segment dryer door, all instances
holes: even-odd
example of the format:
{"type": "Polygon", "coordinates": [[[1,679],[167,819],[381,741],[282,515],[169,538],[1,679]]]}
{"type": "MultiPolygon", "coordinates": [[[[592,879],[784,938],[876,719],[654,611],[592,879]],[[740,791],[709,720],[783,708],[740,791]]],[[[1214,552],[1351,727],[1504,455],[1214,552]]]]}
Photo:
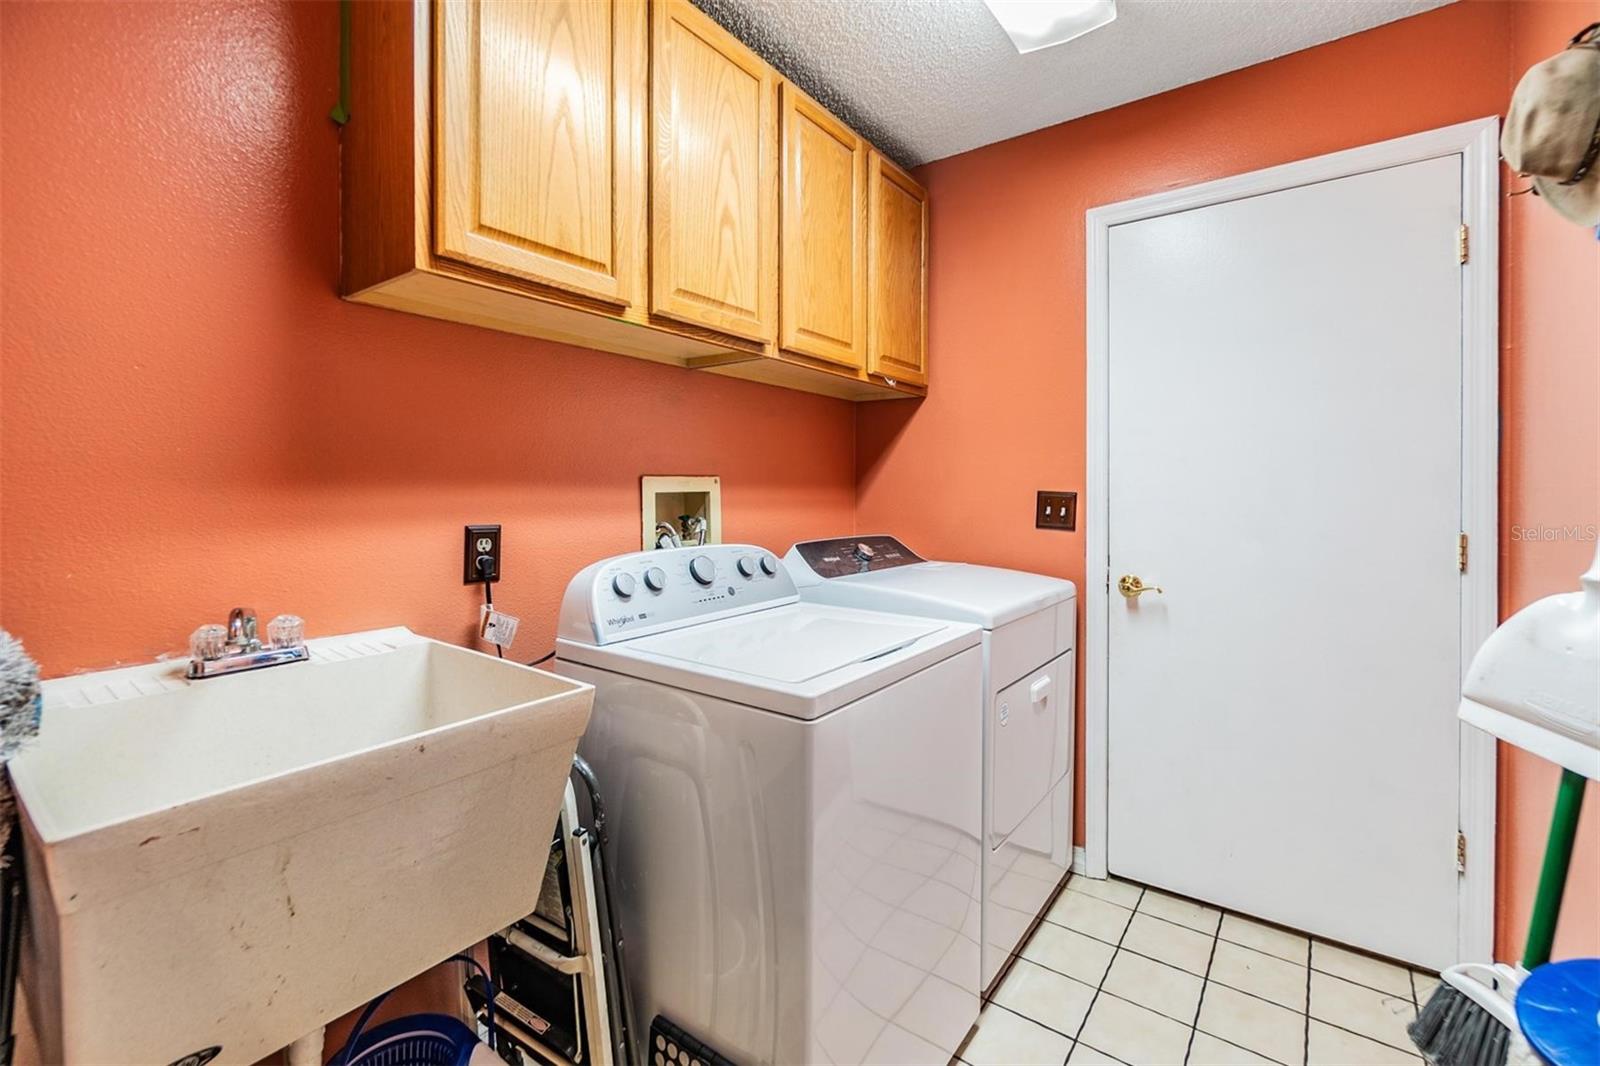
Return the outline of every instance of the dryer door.
{"type": "Polygon", "coordinates": [[[1072,653],[1067,652],[1001,690],[991,703],[989,729],[991,763],[988,776],[991,818],[987,827],[989,848],[996,848],[1046,798],[1052,787],[1066,775],[1070,762],[1074,674],[1072,653]]]}

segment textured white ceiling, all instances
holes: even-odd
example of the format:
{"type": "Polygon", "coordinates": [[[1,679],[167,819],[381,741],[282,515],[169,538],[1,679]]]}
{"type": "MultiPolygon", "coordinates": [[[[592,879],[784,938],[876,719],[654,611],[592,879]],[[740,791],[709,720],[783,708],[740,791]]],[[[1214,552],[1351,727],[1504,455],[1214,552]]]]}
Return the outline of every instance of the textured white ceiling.
{"type": "Polygon", "coordinates": [[[1452,0],[1119,0],[1116,22],[1065,44],[1020,56],[981,0],[694,0],[701,7],[888,153],[909,165],[937,159],[1243,67],[1443,5],[1452,0]]]}

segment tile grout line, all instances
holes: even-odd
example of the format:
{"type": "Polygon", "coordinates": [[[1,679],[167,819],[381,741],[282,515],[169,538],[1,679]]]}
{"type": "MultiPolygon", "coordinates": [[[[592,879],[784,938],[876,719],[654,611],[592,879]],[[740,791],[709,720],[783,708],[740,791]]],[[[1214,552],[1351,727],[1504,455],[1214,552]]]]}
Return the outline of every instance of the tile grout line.
{"type": "Polygon", "coordinates": [[[1082,1034],[1098,1001],[1105,982],[1116,960],[1116,956],[1122,949],[1122,943],[1135,915],[1139,913],[1138,908],[1145,896],[1147,889],[1141,885],[1139,897],[1130,911],[1129,919],[1120,935],[1114,952],[1096,986],[1094,994],[1075,1034],[1069,1052],[1069,1058],[1082,1039],[1082,1034]]]}
{"type": "Polygon", "coordinates": [[[1198,1031],[1198,1023],[1204,1000],[1206,990],[1210,982],[1209,975],[1213,965],[1218,944],[1220,940],[1220,931],[1224,915],[1219,914],[1217,921],[1217,928],[1212,940],[1211,948],[1206,967],[1206,973],[1202,977],[1202,988],[1195,1009],[1193,1022],[1190,1027],[1189,1037],[1184,1056],[1184,1063],[1187,1064],[1192,1054],[1195,1036],[1198,1031]]]}
{"type": "Polygon", "coordinates": [[[1313,972],[1312,961],[1314,940],[1309,937],[1306,952],[1306,974],[1305,1007],[1303,1036],[1302,1063],[1309,1066],[1309,1050],[1310,1009],[1312,977],[1313,972]]]}

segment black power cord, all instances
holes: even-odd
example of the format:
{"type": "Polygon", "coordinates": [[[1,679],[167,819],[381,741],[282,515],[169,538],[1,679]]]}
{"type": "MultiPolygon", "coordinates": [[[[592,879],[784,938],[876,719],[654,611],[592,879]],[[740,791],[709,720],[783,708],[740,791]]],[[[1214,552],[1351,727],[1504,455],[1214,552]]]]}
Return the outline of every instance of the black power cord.
{"type": "MultiPolygon", "coordinates": [[[[492,588],[491,578],[493,563],[492,557],[484,553],[476,558],[476,570],[483,583],[484,592],[486,605],[493,609],[492,588]]],[[[498,658],[504,659],[503,649],[498,643],[493,643],[498,658]]]]}

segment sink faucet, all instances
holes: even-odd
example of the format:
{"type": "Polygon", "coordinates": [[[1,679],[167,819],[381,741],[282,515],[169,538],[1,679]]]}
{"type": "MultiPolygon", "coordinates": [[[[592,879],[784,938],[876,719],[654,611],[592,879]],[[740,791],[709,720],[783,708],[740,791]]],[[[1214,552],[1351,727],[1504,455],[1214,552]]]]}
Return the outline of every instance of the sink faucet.
{"type": "Polygon", "coordinates": [[[236,607],[229,613],[227,625],[205,624],[194,631],[190,640],[190,660],[186,676],[196,680],[293,662],[304,661],[310,656],[303,635],[304,624],[301,618],[291,615],[278,615],[268,623],[268,641],[264,644],[259,638],[257,616],[252,608],[236,607]]]}
{"type": "Polygon", "coordinates": [[[258,651],[262,648],[258,636],[258,628],[257,617],[253,608],[235,607],[230,613],[227,625],[227,647],[248,651],[258,651]]]}

